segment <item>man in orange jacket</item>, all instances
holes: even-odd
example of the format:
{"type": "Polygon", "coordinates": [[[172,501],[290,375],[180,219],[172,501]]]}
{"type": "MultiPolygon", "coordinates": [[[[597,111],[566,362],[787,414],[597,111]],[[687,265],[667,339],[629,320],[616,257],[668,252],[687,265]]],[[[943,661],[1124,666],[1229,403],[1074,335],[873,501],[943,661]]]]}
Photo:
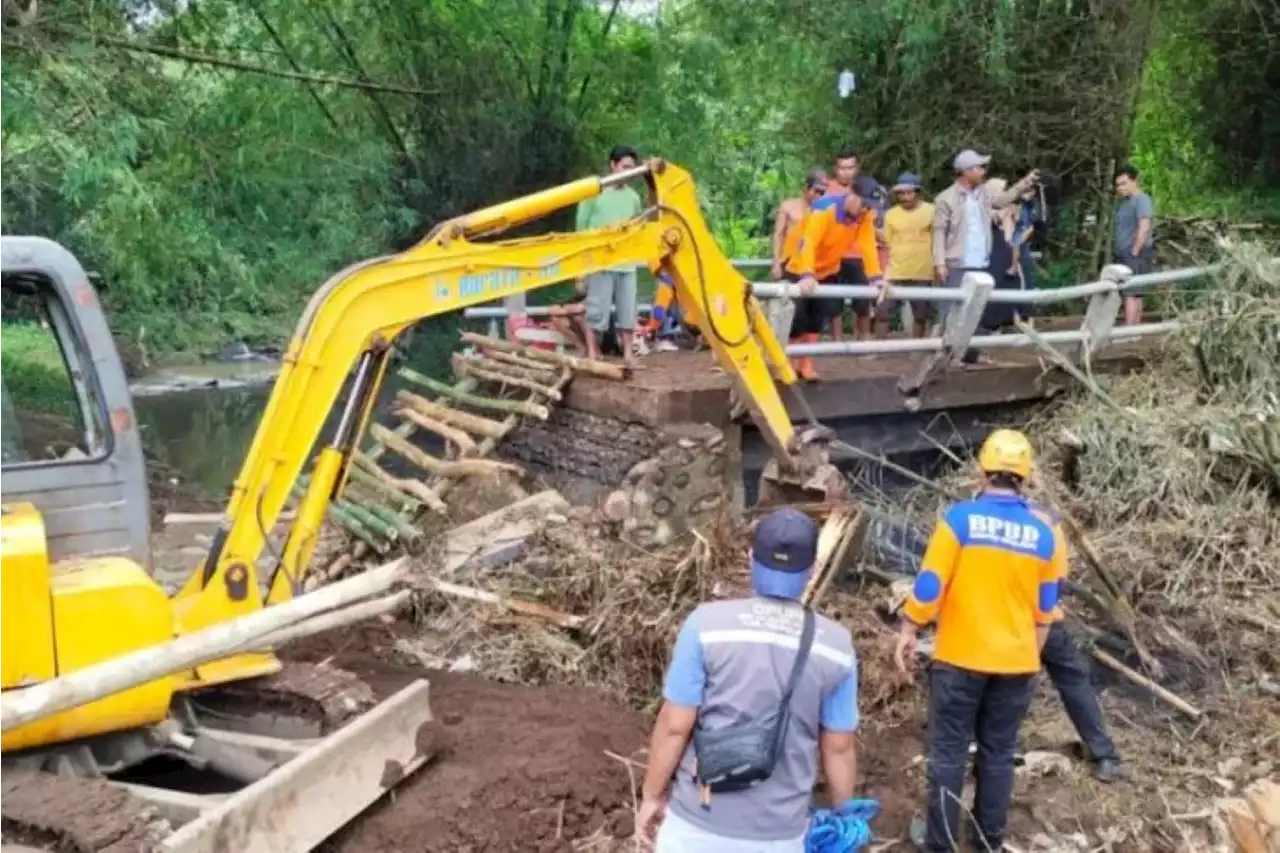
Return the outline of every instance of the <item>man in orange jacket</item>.
{"type": "MultiPolygon", "coordinates": [[[[876,251],[875,216],[860,195],[852,193],[826,196],[815,201],[804,221],[799,241],[786,266],[787,280],[799,283],[803,297],[797,301],[792,330],[792,342],[813,343],[818,341],[829,318],[841,310],[842,300],[813,298],[821,285],[837,283],[847,246],[854,243],[862,247],[867,277],[874,284],[881,282],[882,274],[876,251]]],[[[803,380],[812,381],[818,378],[811,356],[795,359],[797,371],[803,380]]]]}

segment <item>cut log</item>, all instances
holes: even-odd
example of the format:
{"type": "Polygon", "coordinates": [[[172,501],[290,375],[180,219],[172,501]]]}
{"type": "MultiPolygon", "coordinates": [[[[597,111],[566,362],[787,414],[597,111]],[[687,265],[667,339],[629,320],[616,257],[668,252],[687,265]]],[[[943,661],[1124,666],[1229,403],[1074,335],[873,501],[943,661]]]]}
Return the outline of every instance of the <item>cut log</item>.
{"type": "Polygon", "coordinates": [[[387,448],[426,472],[444,477],[461,477],[507,473],[522,475],[524,471],[517,465],[485,459],[475,459],[448,461],[438,459],[414,446],[408,441],[382,425],[374,423],[369,426],[370,434],[387,448]]]}
{"type": "Polygon", "coordinates": [[[549,362],[576,372],[588,374],[607,379],[622,381],[627,378],[628,372],[623,366],[615,364],[542,350],[474,333],[465,332],[460,335],[463,342],[474,345],[485,351],[502,351],[517,354],[532,360],[549,362]]]}
{"type": "MultiPolygon", "coordinates": [[[[453,386],[438,381],[407,368],[402,368],[397,372],[401,378],[439,394],[451,400],[476,408],[534,417],[543,421],[549,419],[550,411],[545,405],[529,400],[511,400],[497,399],[470,393],[479,384],[474,378],[468,377],[453,386]]],[[[443,405],[438,400],[435,405],[443,405]]]]}
{"type": "Polygon", "coordinates": [[[417,426],[435,434],[445,439],[457,448],[458,456],[463,458],[477,456],[477,449],[475,441],[462,430],[427,415],[413,408],[406,406],[399,406],[394,413],[398,416],[412,422],[417,426]]]}
{"type": "MultiPolygon", "coordinates": [[[[478,359],[470,359],[454,354],[452,364],[455,374],[461,377],[468,376],[487,382],[514,387],[523,388],[558,402],[562,399],[561,393],[553,387],[527,378],[484,367],[477,364],[478,359]]],[[[497,367],[497,363],[490,363],[489,368],[497,367]]]]}
{"type": "Polygon", "coordinates": [[[485,590],[450,583],[435,579],[429,579],[428,583],[442,594],[491,604],[510,611],[538,618],[568,629],[580,627],[584,621],[584,617],[565,613],[535,602],[528,602],[501,596],[485,590]]]}
{"type": "Polygon", "coordinates": [[[20,726],[166,676],[225,657],[282,628],[331,610],[386,592],[408,573],[408,559],[401,558],[375,569],[296,598],[162,644],[120,656],[27,688],[11,690],[0,695],[0,731],[7,732],[20,726]]]}
{"type": "Polygon", "coordinates": [[[503,422],[450,408],[422,397],[406,390],[399,390],[396,395],[396,402],[402,407],[414,410],[421,414],[461,428],[472,434],[501,439],[509,432],[503,422]]]}

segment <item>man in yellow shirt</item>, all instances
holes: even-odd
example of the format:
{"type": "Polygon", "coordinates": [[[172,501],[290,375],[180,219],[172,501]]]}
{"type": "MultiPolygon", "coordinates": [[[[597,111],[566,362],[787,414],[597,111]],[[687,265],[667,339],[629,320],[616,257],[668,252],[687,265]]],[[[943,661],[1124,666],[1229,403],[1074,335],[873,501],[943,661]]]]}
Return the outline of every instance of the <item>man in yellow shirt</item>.
{"type": "Polygon", "coordinates": [[[1004,429],[993,432],[980,450],[978,462],[984,478],[984,489],[976,498],[954,504],[943,513],[932,536],[904,611],[896,652],[897,665],[906,672],[919,627],[937,621],[930,681],[929,740],[927,751],[928,796],[924,850],[934,853],[953,850],[961,832],[960,804],[970,740],[977,741],[975,802],[972,811],[984,849],[1000,850],[1014,781],[1014,755],[1020,723],[1030,705],[1033,678],[1041,667],[1040,654],[1052,622],[1067,564],[1065,537],[1053,518],[1030,503],[1022,491],[1032,471],[1033,453],[1029,440],[1020,432],[1004,429]]]}
{"type": "MultiPolygon", "coordinates": [[[[935,283],[935,274],[931,251],[933,206],[920,198],[920,179],[912,173],[906,172],[900,175],[891,191],[895,204],[885,213],[883,235],[889,251],[887,283],[899,286],[922,287],[935,283]]],[[[923,338],[933,317],[933,303],[923,300],[910,301],[915,337],[923,338]]]]}

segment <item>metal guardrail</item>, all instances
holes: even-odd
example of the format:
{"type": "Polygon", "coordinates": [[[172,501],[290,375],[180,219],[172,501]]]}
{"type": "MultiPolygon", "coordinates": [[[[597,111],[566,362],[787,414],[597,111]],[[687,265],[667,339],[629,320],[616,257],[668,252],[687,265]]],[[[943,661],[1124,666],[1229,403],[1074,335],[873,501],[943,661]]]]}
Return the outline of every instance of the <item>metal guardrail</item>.
{"type": "MultiPolygon", "coordinates": [[[[1079,343],[1091,353],[1113,340],[1124,340],[1163,335],[1178,328],[1176,321],[1116,327],[1116,319],[1125,295],[1139,293],[1160,285],[1202,278],[1218,269],[1214,266],[1194,267],[1137,275],[1123,265],[1109,265],[1102,270],[1099,280],[1061,288],[1025,291],[996,290],[991,275],[980,272],[966,274],[960,288],[889,286],[886,299],[947,304],[944,333],[939,337],[797,344],[786,347],[791,355],[867,355],[916,352],[935,352],[947,348],[956,353],[968,348],[1015,348],[1035,345],[1030,336],[1019,334],[975,335],[987,303],[1035,305],[1086,299],[1087,311],[1080,329],[1038,333],[1037,338],[1048,343],[1062,344],[1079,343]]],[[[873,285],[823,285],[809,299],[872,299],[881,292],[873,285]]],[[[798,285],[785,282],[760,282],[751,284],[754,295],[766,300],[793,299],[801,296],[798,285]]],[[[470,319],[487,319],[491,337],[502,334],[501,320],[509,314],[504,304],[466,309],[465,316],[470,319]]],[[[758,268],[772,265],[768,259],[736,259],[731,262],[738,268],[758,268]]],[[[528,316],[546,316],[548,309],[539,305],[526,308],[528,316]]],[[[637,306],[640,313],[648,313],[652,306],[645,304],[637,306]]]]}

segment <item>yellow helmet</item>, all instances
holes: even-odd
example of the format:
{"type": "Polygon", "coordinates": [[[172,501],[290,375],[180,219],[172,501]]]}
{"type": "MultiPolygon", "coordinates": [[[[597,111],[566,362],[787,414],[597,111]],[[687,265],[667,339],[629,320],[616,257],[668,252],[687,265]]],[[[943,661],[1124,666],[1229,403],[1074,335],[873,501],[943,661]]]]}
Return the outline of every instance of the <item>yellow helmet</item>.
{"type": "Polygon", "coordinates": [[[980,469],[986,474],[1005,473],[1015,475],[1025,480],[1030,477],[1034,455],[1031,443],[1025,434],[1016,430],[1000,429],[991,433],[982,446],[979,453],[978,462],[980,469]]]}

